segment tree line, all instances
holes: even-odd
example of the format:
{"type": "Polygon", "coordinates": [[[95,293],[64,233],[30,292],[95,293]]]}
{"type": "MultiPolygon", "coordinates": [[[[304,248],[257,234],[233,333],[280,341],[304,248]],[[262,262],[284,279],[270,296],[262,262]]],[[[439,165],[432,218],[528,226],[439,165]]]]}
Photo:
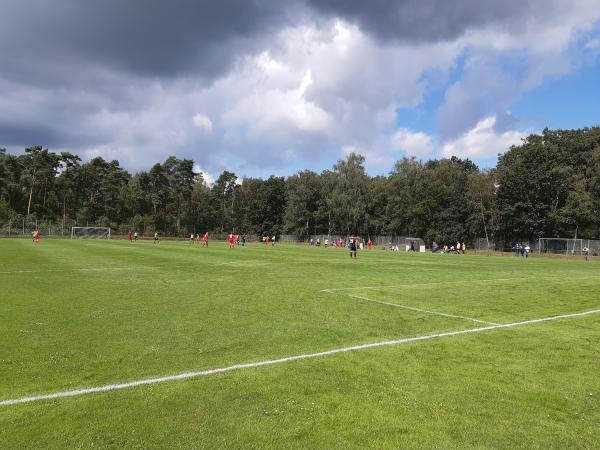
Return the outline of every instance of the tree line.
{"type": "Polygon", "coordinates": [[[209,186],[201,173],[195,173],[193,160],[171,157],[145,171],[131,174],[116,161],[107,161],[99,156],[85,163],[77,155],[67,152],[56,153],[40,146],[28,147],[22,155],[12,155],[0,148],[0,221],[34,219],[89,226],[108,226],[118,230],[151,228],[165,233],[184,235],[192,226],[198,231],[228,232],[279,235],[283,233],[301,237],[316,234],[359,235],[363,236],[392,235],[422,237],[427,241],[454,242],[488,236],[490,240],[533,239],[540,237],[579,237],[591,239],[600,237],[600,127],[577,130],[547,130],[531,135],[499,157],[496,167],[483,171],[468,159],[451,158],[425,161],[409,158],[399,159],[387,176],[369,176],[365,170],[363,156],[353,153],[321,173],[306,170],[287,177],[239,178],[227,169],[209,186]]]}

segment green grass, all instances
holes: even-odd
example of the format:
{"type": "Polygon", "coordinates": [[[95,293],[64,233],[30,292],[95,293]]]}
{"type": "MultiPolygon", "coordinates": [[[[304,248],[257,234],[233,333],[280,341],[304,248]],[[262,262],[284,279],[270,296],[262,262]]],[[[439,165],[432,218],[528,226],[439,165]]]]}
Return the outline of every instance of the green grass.
{"type": "MultiPolygon", "coordinates": [[[[376,250],[359,252],[359,260],[350,260],[344,250],[279,245],[273,248],[256,244],[231,250],[223,243],[212,243],[209,249],[170,240],[157,247],[150,242],[45,240],[36,248],[29,240],[0,240],[0,401],[317,352],[356,345],[486,326],[480,323],[370,302],[349,295],[503,324],[600,309],[600,261],[392,253],[376,250]],[[322,292],[342,288],[358,288],[344,291],[322,292]]],[[[579,317],[394,345],[121,390],[0,407],[0,448],[551,448],[600,448],[600,313],[579,317]]]]}

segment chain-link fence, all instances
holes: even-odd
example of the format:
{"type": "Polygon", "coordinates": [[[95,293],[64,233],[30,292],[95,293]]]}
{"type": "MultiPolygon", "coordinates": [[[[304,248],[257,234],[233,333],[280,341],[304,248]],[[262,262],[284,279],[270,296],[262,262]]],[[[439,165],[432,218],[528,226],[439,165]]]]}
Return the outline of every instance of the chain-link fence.
{"type": "Polygon", "coordinates": [[[19,219],[15,220],[12,219],[0,224],[0,236],[13,237],[30,237],[35,230],[39,231],[40,236],[67,237],[71,235],[71,227],[75,226],[74,222],[62,223],[64,222],[43,221],[19,219]]]}
{"type": "MultiPolygon", "coordinates": [[[[12,219],[4,222],[0,222],[0,237],[31,237],[33,231],[37,230],[41,237],[61,237],[70,238],[72,227],[109,227],[111,239],[116,239],[126,237],[129,232],[138,232],[141,239],[154,237],[154,233],[158,233],[160,237],[189,239],[193,235],[199,234],[202,237],[207,230],[210,233],[210,239],[215,240],[224,240],[229,236],[227,232],[215,232],[201,228],[194,225],[181,225],[180,227],[170,226],[157,226],[153,224],[126,224],[112,225],[97,223],[77,222],[73,220],[59,221],[49,221],[18,219],[12,219]]],[[[257,235],[251,234],[246,234],[246,242],[255,242],[259,240],[257,235]]]]}

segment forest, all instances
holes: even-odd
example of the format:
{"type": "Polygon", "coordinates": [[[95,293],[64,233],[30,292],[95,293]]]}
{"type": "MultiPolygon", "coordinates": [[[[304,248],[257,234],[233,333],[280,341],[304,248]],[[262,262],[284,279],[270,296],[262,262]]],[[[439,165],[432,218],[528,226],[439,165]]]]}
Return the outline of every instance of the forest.
{"type": "Polygon", "coordinates": [[[482,170],[469,160],[456,158],[422,161],[409,157],[398,160],[386,176],[369,176],[365,170],[363,156],[353,153],[321,173],[306,170],[287,177],[273,175],[266,179],[237,177],[235,173],[226,170],[209,186],[201,173],[194,173],[194,161],[173,156],[145,171],[131,174],[115,160],[107,161],[100,157],[84,162],[76,154],[52,151],[42,146],[31,146],[17,156],[0,147],[0,223],[37,220],[70,226],[108,226],[122,233],[133,230],[184,236],[189,230],[273,235],[290,234],[302,237],[315,234],[359,235],[364,236],[389,235],[422,237],[425,241],[451,242],[486,237],[498,241],[552,237],[600,238],[600,126],[576,130],[547,130],[531,135],[499,157],[495,168],[482,170]]]}

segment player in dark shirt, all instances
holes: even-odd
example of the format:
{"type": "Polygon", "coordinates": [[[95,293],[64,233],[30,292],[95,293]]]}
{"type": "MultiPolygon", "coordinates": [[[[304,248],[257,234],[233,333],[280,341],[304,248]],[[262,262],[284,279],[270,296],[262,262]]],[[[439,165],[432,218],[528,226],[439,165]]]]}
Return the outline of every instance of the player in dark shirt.
{"type": "Polygon", "coordinates": [[[350,250],[350,257],[353,258],[351,257],[357,258],[357,247],[356,240],[352,239],[354,240],[351,240],[349,248],[350,250]]]}

